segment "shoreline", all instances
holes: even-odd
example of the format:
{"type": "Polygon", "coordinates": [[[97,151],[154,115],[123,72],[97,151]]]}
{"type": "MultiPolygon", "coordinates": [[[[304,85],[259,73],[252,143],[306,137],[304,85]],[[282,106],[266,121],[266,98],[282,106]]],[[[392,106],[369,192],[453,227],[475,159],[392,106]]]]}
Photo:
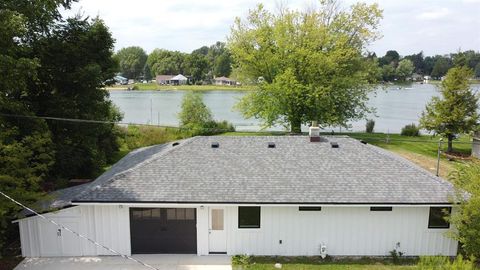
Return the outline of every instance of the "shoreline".
{"type": "Polygon", "coordinates": [[[231,86],[209,85],[178,85],[174,86],[164,85],[158,85],[154,83],[150,83],[146,84],[138,83],[139,84],[104,87],[105,90],[112,91],[250,91],[255,88],[252,86],[231,86]],[[139,88],[135,90],[128,90],[129,88],[132,89],[135,86],[139,88]]]}

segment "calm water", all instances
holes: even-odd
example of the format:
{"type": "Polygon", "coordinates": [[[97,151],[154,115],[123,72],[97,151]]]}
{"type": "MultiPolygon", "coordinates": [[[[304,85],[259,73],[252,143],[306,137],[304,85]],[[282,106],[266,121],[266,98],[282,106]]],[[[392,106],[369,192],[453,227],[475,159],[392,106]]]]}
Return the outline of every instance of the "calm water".
{"type": "MultiPolygon", "coordinates": [[[[398,86],[390,86],[386,89],[378,89],[376,93],[370,95],[369,106],[376,108],[376,114],[369,116],[376,121],[375,131],[382,132],[399,133],[402,127],[411,123],[417,123],[421,113],[432,96],[439,95],[438,89],[433,85],[429,84],[412,84],[398,89],[398,86]]],[[[124,122],[150,124],[156,124],[172,126],[178,126],[177,114],[180,110],[181,100],[186,91],[110,91],[110,98],[120,109],[124,114],[124,122]]],[[[249,130],[256,131],[261,129],[260,121],[253,119],[244,119],[239,112],[234,110],[234,105],[244,96],[246,92],[222,91],[208,91],[203,93],[204,102],[211,110],[216,120],[226,120],[234,124],[237,130],[249,130]]],[[[351,131],[363,131],[365,127],[365,120],[350,123],[352,126],[351,131]]],[[[480,85],[473,85],[474,91],[480,91],[480,85]]],[[[284,127],[275,127],[268,130],[284,130],[284,127]]],[[[340,130],[334,127],[327,130],[340,130]]]]}

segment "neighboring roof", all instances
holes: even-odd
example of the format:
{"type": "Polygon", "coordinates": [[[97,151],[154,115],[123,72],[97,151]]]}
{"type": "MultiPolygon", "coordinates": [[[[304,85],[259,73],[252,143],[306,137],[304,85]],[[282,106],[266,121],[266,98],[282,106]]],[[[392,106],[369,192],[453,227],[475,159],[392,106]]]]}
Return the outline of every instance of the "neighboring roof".
{"type": "Polygon", "coordinates": [[[185,81],[189,79],[181,74],[179,74],[170,79],[171,80],[185,81]]]}
{"type": "Polygon", "coordinates": [[[157,81],[164,81],[172,79],[175,76],[171,75],[157,75],[156,78],[157,81]]]}
{"type": "Polygon", "coordinates": [[[235,81],[231,79],[223,76],[222,77],[218,77],[213,80],[217,81],[235,81]]]}
{"type": "Polygon", "coordinates": [[[73,202],[130,202],[197,203],[294,204],[448,204],[455,191],[450,183],[433,175],[402,158],[372,145],[367,145],[348,137],[324,137],[324,142],[311,143],[306,136],[266,136],[244,137],[213,136],[211,137],[197,137],[183,141],[177,146],[155,146],[158,148],[145,149],[135,155],[130,154],[91,184],[88,189],[74,198],[73,202]],[[340,148],[331,148],[330,141],[336,141],[340,148]],[[276,148],[267,148],[267,142],[275,142],[276,148]],[[219,142],[219,148],[211,148],[211,142],[219,142]]]}
{"type": "Polygon", "coordinates": [[[114,76],[114,79],[119,80],[128,80],[128,79],[122,76],[118,75],[114,76]]]}

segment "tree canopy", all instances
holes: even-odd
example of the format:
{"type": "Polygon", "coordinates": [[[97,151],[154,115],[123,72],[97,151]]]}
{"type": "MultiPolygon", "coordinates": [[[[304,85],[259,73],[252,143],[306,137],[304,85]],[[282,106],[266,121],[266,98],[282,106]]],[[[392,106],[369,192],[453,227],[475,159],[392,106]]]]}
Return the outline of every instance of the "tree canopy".
{"type": "MultiPolygon", "coordinates": [[[[33,116],[35,112],[31,110],[31,103],[27,101],[28,97],[34,94],[31,90],[30,86],[32,82],[39,83],[40,60],[33,55],[33,45],[38,39],[46,36],[53,24],[58,23],[60,17],[58,7],[68,8],[72,1],[42,0],[30,2],[10,0],[5,0],[0,6],[0,73],[3,77],[0,81],[0,150],[0,190],[27,204],[36,201],[42,194],[42,186],[50,173],[51,168],[54,163],[54,147],[49,129],[45,120],[26,118],[20,119],[7,116],[10,115],[33,116]]],[[[4,242],[8,237],[12,227],[10,222],[16,215],[19,207],[0,196],[0,258],[4,242]]]]}
{"type": "MultiPolygon", "coordinates": [[[[80,122],[48,120],[43,120],[44,116],[64,118],[116,121],[120,119],[120,115],[108,98],[108,93],[104,88],[104,82],[112,79],[117,67],[112,57],[114,40],[105,24],[98,18],[92,19],[77,17],[62,19],[58,8],[69,8],[71,1],[48,0],[28,1],[12,1],[6,0],[0,6],[0,71],[2,75],[0,84],[0,190],[5,191],[24,203],[34,202],[45,191],[63,186],[66,180],[73,178],[95,178],[103,169],[106,163],[118,150],[116,129],[113,124],[88,124],[80,122]]],[[[0,248],[5,235],[5,230],[11,228],[8,221],[15,216],[17,208],[0,197],[0,248]]]]}
{"type": "Polygon", "coordinates": [[[445,137],[448,139],[448,150],[450,153],[453,149],[452,144],[455,135],[461,133],[470,133],[476,125],[479,119],[478,111],[478,97],[472,92],[468,81],[472,76],[472,71],[466,67],[454,67],[448,71],[446,78],[442,81],[441,88],[441,97],[433,97],[430,103],[428,103],[420,119],[420,126],[430,132],[432,131],[445,137]]]}
{"type": "Polygon", "coordinates": [[[261,4],[251,11],[246,20],[236,19],[228,39],[228,46],[234,60],[235,70],[241,77],[251,81],[261,80],[257,90],[247,95],[238,106],[246,117],[255,117],[263,120],[266,127],[278,124],[288,125],[292,132],[299,132],[302,124],[315,120],[321,125],[346,125],[349,120],[363,118],[368,110],[366,103],[374,78],[371,73],[376,72],[376,62],[364,55],[364,47],[379,37],[377,29],[382,12],[377,5],[355,4],[348,10],[341,10],[335,1],[322,1],[319,9],[302,12],[284,9],[277,13],[268,12],[261,4]]]}
{"type": "Polygon", "coordinates": [[[120,71],[124,77],[131,79],[137,79],[144,78],[145,74],[144,75],[144,70],[146,63],[147,59],[147,55],[145,51],[141,47],[135,46],[130,47],[122,48],[113,56],[119,64],[120,71]]]}

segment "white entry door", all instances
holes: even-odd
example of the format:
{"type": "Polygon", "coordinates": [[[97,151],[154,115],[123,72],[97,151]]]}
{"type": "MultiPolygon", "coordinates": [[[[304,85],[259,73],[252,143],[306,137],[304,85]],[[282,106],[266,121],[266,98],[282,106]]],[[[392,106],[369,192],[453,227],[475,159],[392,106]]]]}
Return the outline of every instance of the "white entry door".
{"type": "Polygon", "coordinates": [[[225,218],[225,208],[211,207],[209,211],[209,253],[213,254],[217,253],[221,254],[226,252],[226,241],[225,218]]]}

